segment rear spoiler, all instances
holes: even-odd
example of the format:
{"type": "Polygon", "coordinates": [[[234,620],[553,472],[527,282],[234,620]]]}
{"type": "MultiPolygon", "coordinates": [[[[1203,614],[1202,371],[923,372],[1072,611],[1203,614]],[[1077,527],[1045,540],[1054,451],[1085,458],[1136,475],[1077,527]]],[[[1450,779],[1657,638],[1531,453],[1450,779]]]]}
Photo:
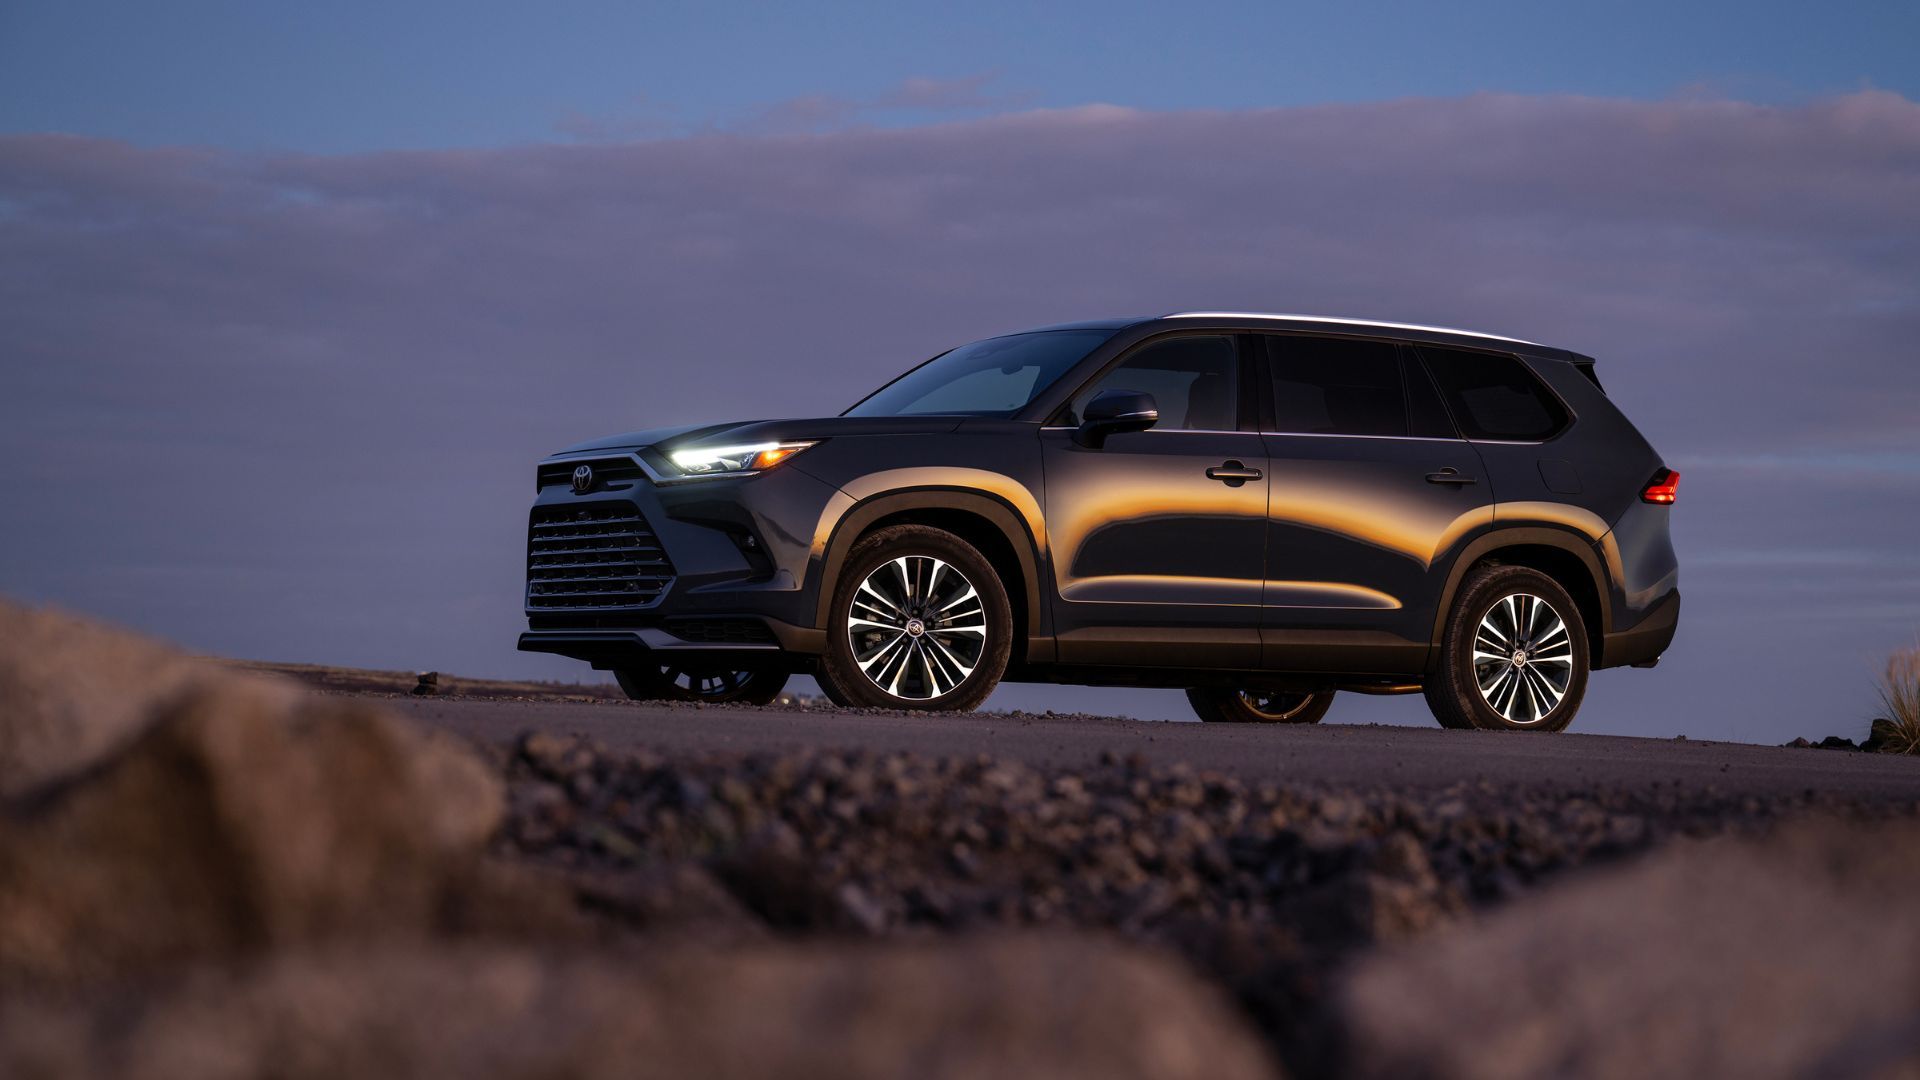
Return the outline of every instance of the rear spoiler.
{"type": "Polygon", "coordinates": [[[1594,370],[1596,361],[1593,357],[1575,353],[1569,353],[1569,359],[1575,368],[1604,393],[1605,389],[1594,370]]]}

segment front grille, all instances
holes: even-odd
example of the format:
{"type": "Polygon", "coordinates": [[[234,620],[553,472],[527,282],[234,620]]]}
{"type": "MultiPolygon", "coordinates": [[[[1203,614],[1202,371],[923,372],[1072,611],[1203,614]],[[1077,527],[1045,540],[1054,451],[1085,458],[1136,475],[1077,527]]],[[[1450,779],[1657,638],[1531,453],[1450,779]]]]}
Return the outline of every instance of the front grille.
{"type": "Polygon", "coordinates": [[[731,618],[697,619],[684,618],[669,620],[664,627],[676,637],[691,642],[722,644],[775,644],[776,640],[769,627],[762,620],[747,618],[731,618]]]}
{"type": "Polygon", "coordinates": [[[539,611],[599,610],[651,606],[673,581],[675,571],[646,519],[628,504],[535,507],[532,513],[529,528],[527,608],[539,611]]]}
{"type": "Polygon", "coordinates": [[[641,478],[644,474],[636,460],[630,456],[617,457],[578,459],[541,464],[537,470],[537,487],[543,489],[550,486],[571,486],[573,475],[577,467],[584,464],[593,469],[593,489],[597,490],[611,484],[628,484],[641,478]]]}

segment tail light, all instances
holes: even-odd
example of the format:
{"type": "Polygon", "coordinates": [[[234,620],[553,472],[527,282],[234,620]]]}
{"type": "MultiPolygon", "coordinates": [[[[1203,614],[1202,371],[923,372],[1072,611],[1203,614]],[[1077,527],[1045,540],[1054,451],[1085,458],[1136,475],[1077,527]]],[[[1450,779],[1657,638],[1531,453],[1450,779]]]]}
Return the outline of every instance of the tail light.
{"type": "Polygon", "coordinates": [[[1677,488],[1680,477],[1679,471],[1663,468],[1656,472],[1643,489],[1640,497],[1644,502],[1665,505],[1675,504],[1677,497],[1677,488]]]}

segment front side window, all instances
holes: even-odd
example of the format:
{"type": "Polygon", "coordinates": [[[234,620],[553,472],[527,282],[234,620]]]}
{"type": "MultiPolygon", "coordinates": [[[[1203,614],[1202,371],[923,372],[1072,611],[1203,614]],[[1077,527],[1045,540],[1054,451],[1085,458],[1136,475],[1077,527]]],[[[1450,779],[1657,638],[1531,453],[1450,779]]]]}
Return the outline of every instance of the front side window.
{"type": "Polygon", "coordinates": [[[912,370],[855,405],[844,414],[850,416],[950,415],[1011,416],[1112,335],[1113,331],[1060,331],[1024,333],[983,340],[956,348],[912,370]]]}
{"type": "Polygon", "coordinates": [[[1467,438],[1500,441],[1544,441],[1563,429],[1569,417],[1564,407],[1520,359],[1512,355],[1421,345],[1420,350],[1460,429],[1467,438]]]}
{"type": "Polygon", "coordinates": [[[1237,385],[1238,373],[1238,348],[1232,335],[1190,335],[1158,340],[1137,349],[1079,393],[1072,402],[1068,424],[1078,423],[1088,401],[1105,390],[1127,390],[1152,394],[1160,418],[1154,430],[1234,431],[1238,429],[1237,385]]]}
{"type": "Polygon", "coordinates": [[[1410,431],[1401,363],[1397,347],[1393,343],[1305,336],[1268,336],[1274,400],[1274,431],[1278,433],[1382,436],[1407,436],[1410,431]]]}

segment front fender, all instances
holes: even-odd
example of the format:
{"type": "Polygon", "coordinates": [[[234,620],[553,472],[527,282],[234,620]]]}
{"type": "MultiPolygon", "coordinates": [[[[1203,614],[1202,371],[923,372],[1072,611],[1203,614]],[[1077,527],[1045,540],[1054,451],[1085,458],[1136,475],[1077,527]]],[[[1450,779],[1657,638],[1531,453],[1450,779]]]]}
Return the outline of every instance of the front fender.
{"type": "Polygon", "coordinates": [[[1050,641],[1050,608],[1043,600],[1042,588],[1047,565],[1044,526],[1037,494],[1014,478],[990,471],[958,467],[910,467],[867,474],[850,483],[825,507],[816,526],[809,589],[814,599],[815,625],[823,630],[829,625],[831,601],[845,560],[857,539],[877,523],[894,516],[932,510],[967,513],[982,520],[998,532],[1019,562],[1030,643],[1050,641]]]}

